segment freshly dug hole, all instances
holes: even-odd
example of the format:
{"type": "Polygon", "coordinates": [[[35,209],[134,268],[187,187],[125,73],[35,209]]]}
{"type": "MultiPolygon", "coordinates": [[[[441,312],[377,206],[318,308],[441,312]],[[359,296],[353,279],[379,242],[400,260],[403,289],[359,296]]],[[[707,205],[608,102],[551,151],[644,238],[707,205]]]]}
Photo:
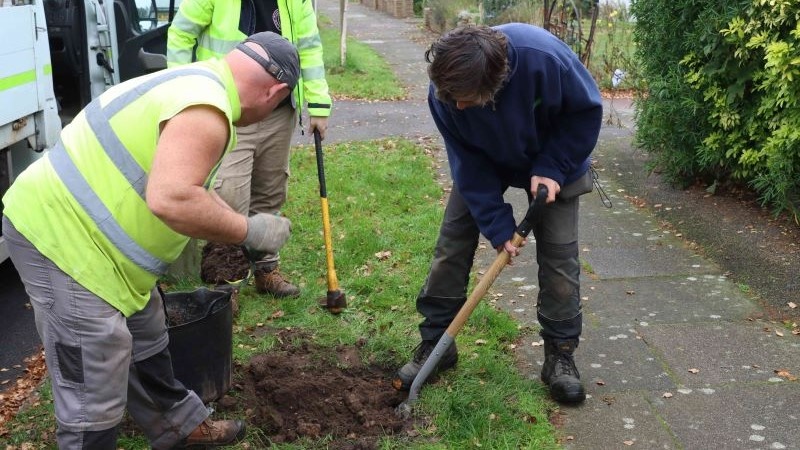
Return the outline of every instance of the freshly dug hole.
{"type": "MultiPolygon", "coordinates": [[[[380,438],[389,435],[411,438],[419,434],[415,429],[413,420],[402,420],[393,411],[406,397],[405,393],[396,392],[390,385],[393,370],[362,364],[357,347],[342,347],[335,349],[335,355],[331,355],[331,349],[322,349],[307,341],[298,346],[284,345],[253,357],[247,365],[235,368],[234,393],[221,399],[218,406],[222,410],[245,411],[248,425],[259,429],[274,443],[293,442],[297,440],[320,440],[320,446],[330,449],[377,449],[380,438]]],[[[283,335],[279,342],[298,341],[283,335]]],[[[282,329],[279,334],[292,333],[282,329]]]]}

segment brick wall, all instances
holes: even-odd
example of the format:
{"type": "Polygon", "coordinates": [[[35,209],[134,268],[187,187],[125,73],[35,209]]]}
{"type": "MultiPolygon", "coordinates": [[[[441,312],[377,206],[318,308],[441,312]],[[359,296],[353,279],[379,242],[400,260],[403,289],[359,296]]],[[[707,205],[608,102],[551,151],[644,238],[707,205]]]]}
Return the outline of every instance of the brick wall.
{"type": "Polygon", "coordinates": [[[413,4],[413,0],[360,0],[361,3],[366,6],[389,14],[398,18],[414,17],[413,4]]]}

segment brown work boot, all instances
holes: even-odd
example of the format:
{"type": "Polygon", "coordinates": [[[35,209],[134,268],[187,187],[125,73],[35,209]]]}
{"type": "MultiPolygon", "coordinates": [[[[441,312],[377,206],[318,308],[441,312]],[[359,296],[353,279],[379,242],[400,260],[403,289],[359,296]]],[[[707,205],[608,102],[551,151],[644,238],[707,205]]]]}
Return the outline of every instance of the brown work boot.
{"type": "Polygon", "coordinates": [[[268,293],[276,297],[297,297],[301,294],[299,288],[288,281],[284,278],[277,268],[271,270],[260,268],[255,270],[255,286],[258,293],[268,293]]]}
{"type": "Polygon", "coordinates": [[[209,418],[207,418],[175,448],[201,448],[211,446],[224,446],[231,445],[243,439],[246,433],[246,428],[244,422],[240,420],[224,420],[214,421],[209,418]]]}

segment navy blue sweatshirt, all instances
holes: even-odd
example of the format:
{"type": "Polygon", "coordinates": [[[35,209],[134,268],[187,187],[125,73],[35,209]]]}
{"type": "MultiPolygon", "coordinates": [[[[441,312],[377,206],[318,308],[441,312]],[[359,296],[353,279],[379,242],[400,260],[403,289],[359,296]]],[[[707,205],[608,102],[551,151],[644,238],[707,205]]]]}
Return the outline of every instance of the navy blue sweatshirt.
{"type": "Polygon", "coordinates": [[[490,103],[482,107],[474,107],[458,110],[453,103],[436,100],[433,84],[429,89],[428,103],[434,120],[444,140],[452,176],[481,232],[495,248],[512,238],[516,226],[511,206],[504,201],[503,194],[507,187],[531,189],[531,177],[535,175],[553,179],[562,187],[580,178],[588,169],[590,155],[596,143],[602,120],[602,102],[596,83],[575,54],[569,47],[544,29],[527,24],[513,23],[494,27],[508,36],[509,74],[505,84],[490,103]]]}

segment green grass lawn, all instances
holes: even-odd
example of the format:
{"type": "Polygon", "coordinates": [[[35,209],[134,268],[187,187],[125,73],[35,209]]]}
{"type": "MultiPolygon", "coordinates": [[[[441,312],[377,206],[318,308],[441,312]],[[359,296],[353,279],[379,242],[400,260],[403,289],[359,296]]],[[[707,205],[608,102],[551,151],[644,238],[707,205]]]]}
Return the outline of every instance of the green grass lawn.
{"type": "Polygon", "coordinates": [[[387,63],[377,55],[373,49],[367,45],[348,36],[346,43],[346,52],[345,65],[341,65],[340,34],[338,27],[334,26],[328,18],[320,15],[319,28],[324,50],[324,61],[326,69],[326,78],[332,96],[337,99],[399,100],[405,98],[406,92],[387,63]]]}

